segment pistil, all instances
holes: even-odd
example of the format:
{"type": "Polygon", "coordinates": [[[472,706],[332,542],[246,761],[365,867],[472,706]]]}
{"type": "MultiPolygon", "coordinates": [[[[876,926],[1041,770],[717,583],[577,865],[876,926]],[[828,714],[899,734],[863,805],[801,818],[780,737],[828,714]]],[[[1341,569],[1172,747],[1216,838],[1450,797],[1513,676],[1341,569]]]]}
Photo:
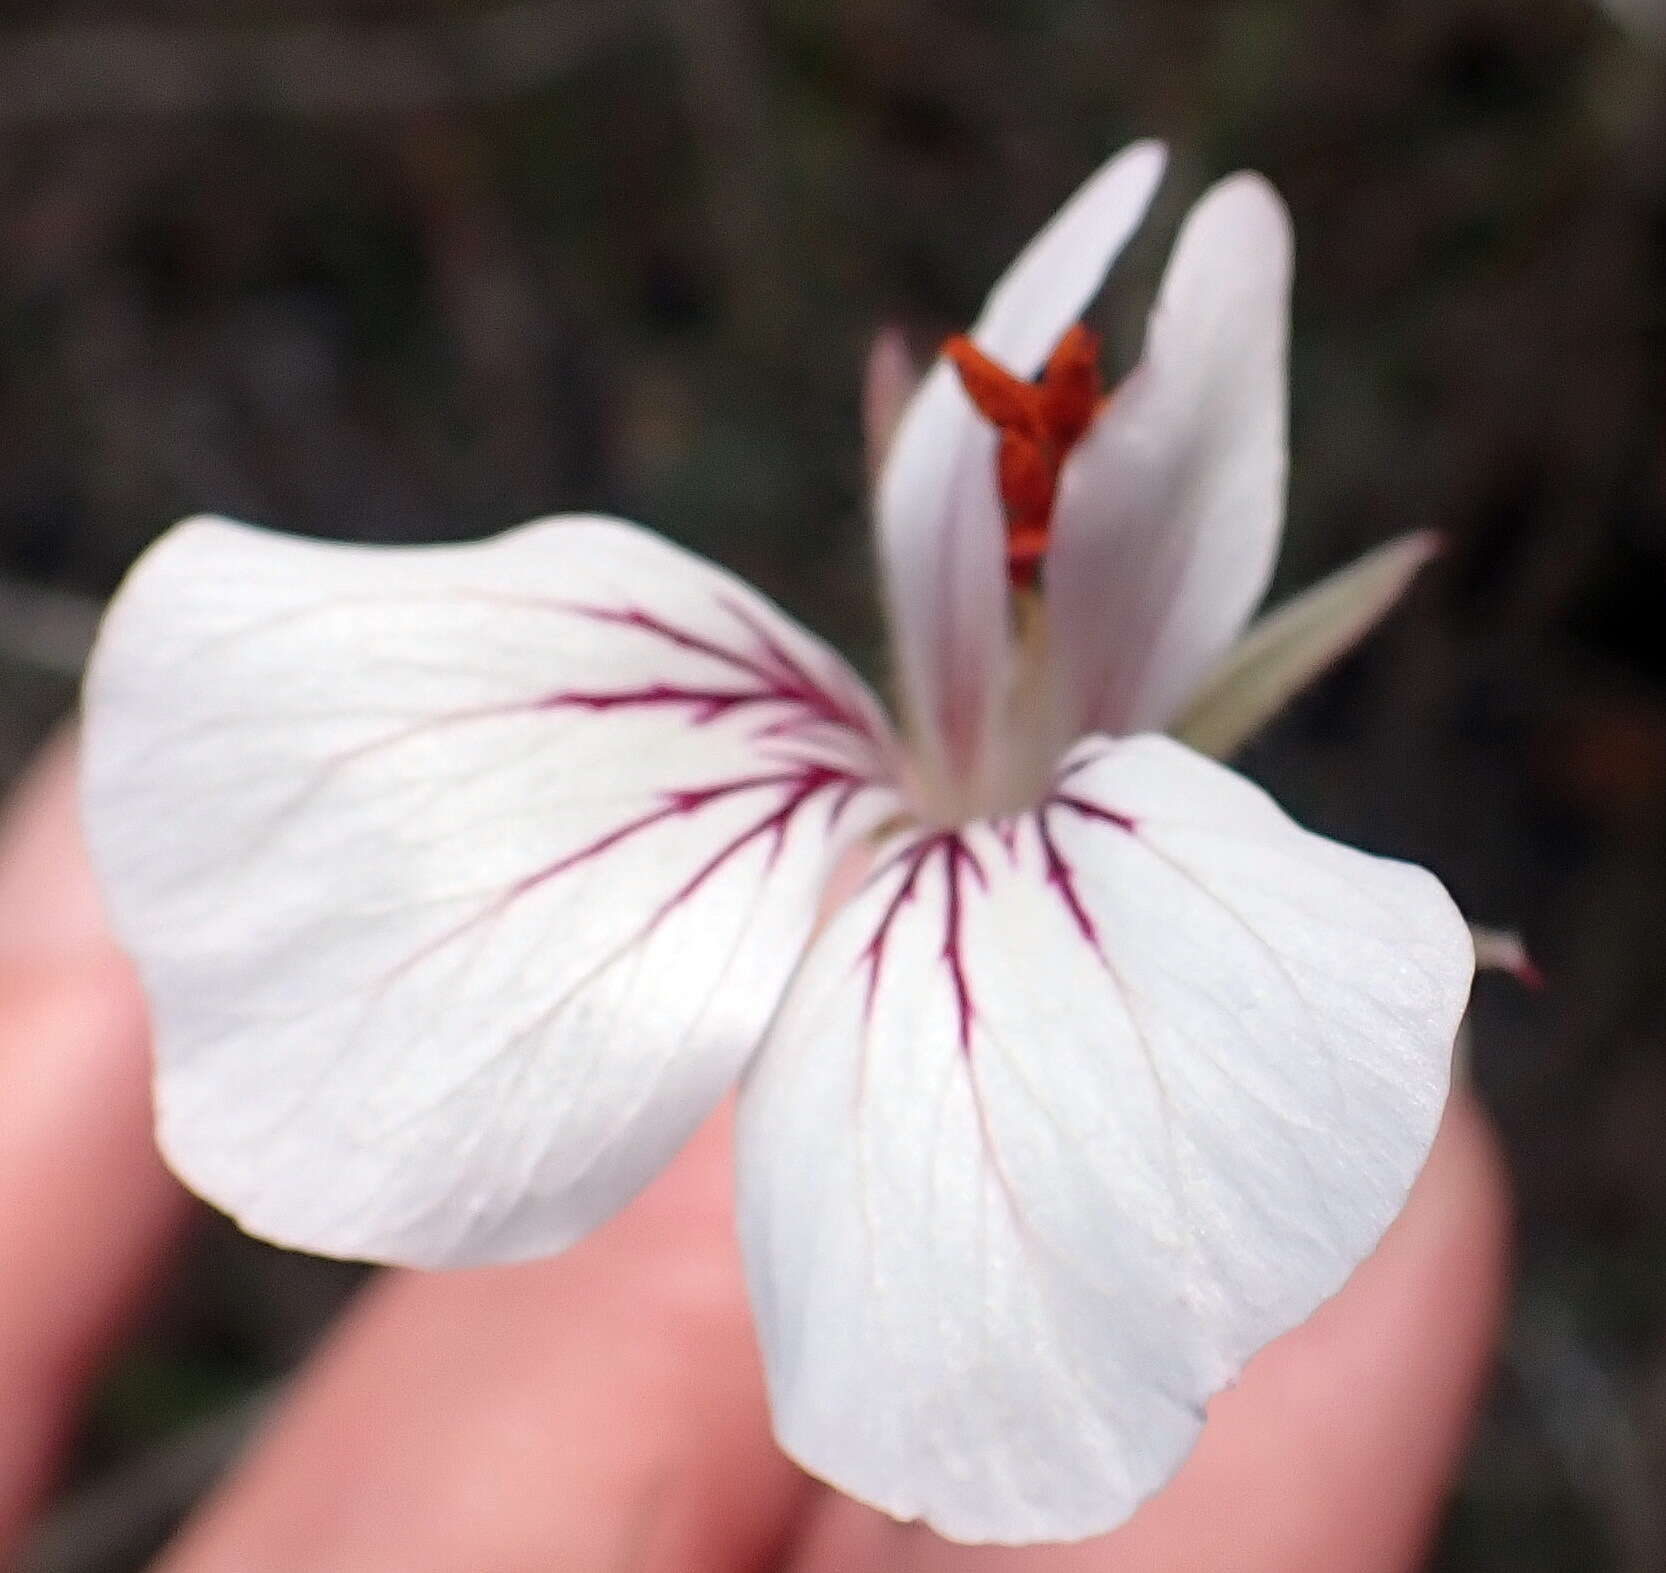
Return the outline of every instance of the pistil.
{"type": "Polygon", "coordinates": [[[1016,592],[1034,591],[1045,555],[1060,472],[1071,450],[1087,431],[1106,397],[1098,363],[1100,337],[1078,322],[1061,339],[1035,382],[1023,380],[992,359],[966,336],[948,339],[942,350],[954,366],[973,405],[999,431],[998,483],[1006,517],[1008,578],[1016,592]]]}

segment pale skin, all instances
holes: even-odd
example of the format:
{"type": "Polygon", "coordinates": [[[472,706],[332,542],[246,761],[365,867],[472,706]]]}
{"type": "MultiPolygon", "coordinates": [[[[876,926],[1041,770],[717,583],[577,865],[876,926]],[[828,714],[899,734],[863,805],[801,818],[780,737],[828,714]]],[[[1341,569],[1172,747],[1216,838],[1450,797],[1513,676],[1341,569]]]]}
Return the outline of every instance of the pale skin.
{"type": "MultiPolygon", "coordinates": [[[[158,1566],[167,1573],[474,1573],[1002,1573],[1404,1573],[1420,1562],[1468,1430],[1498,1322],[1506,1268],[1507,1201],[1493,1139],[1468,1094],[1457,1095],[1403,1217],[1337,1298],[1254,1360],[1237,1389],[1215,1400],[1201,1444],[1173,1483],[1115,1535],[1071,1547],[967,1549],[885,1519],[805,1478],[773,1448],[732,1230],[726,1115],[720,1113],[630,1209],[563,1257],[530,1266],[444,1274],[384,1273],[296,1380],[276,1419],[158,1566]]],[[[0,1261],[0,1561],[9,1560],[50,1488],[55,1456],[87,1383],[119,1341],[190,1208],[150,1144],[144,1016],[130,973],[104,930],[75,825],[70,746],[49,748],[16,795],[0,832],[0,1261]]]]}

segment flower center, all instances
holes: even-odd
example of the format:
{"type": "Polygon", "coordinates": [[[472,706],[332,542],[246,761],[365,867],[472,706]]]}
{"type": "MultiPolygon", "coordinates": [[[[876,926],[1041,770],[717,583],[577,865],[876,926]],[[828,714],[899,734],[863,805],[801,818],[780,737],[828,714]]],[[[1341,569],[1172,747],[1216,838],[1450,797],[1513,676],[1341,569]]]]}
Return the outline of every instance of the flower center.
{"type": "Polygon", "coordinates": [[[1015,590],[1033,590],[1047,548],[1049,528],[1062,464],[1089,427],[1106,398],[1098,364],[1099,336],[1080,323],[1069,329],[1049,357],[1037,381],[1022,380],[990,358],[966,336],[953,336],[943,347],[975,408],[999,430],[998,482],[1006,517],[1008,577],[1015,590]]]}

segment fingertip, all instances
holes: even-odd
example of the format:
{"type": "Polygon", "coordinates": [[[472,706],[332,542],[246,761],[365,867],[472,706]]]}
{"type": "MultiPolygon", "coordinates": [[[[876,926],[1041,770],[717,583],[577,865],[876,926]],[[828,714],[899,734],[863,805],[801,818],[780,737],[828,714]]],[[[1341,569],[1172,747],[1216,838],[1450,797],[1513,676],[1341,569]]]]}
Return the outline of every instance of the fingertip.
{"type": "Polygon", "coordinates": [[[151,1138],[143,1010],[121,961],[111,956],[75,963],[0,966],[0,1261],[0,1392],[0,1561],[4,1558],[47,1485],[81,1391],[138,1306],[186,1209],[186,1199],[159,1162],[151,1138]]]}
{"type": "Polygon", "coordinates": [[[366,1295],[301,1379],[260,1445],[163,1560],[165,1573],[286,1573],[303,1564],[318,1573],[444,1573],[461,1567],[609,1573],[615,1568],[724,1573],[771,1566],[806,1487],[773,1446],[732,1231],[726,1109],[715,1118],[631,1208],[562,1257],[525,1265],[440,1274],[387,1273],[366,1295]]]}

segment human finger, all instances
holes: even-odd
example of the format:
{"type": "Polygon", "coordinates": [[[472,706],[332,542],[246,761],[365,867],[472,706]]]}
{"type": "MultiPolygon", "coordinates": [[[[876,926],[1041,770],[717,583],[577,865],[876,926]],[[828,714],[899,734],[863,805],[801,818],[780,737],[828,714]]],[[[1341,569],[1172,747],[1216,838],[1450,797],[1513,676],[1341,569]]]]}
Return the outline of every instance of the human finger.
{"type": "Polygon", "coordinates": [[[338,1573],[548,1573],[744,1572],[773,1565],[808,1486],[774,1448],[732,1234],[727,1116],[719,1116],[631,1209],[561,1258],[526,1266],[435,1275],[388,1273],[368,1294],[298,1386],[269,1435],[162,1565],[166,1573],[338,1573]]]}
{"type": "Polygon", "coordinates": [[[131,975],[105,932],[75,820],[72,745],[65,737],[43,755],[0,822],[0,1261],[0,1393],[0,1560],[9,1560],[45,1487],[78,1399],[99,1361],[126,1325],[139,1294],[184,1213],[184,1195],[162,1168],[152,1141],[143,1007],[131,975]]]}

